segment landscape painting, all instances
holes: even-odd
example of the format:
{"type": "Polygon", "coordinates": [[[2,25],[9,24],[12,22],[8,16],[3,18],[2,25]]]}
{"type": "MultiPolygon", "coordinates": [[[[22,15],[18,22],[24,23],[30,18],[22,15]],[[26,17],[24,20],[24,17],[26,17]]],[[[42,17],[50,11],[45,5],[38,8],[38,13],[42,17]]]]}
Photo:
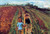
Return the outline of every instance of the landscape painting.
{"type": "Polygon", "coordinates": [[[0,0],[0,34],[50,34],[50,0],[0,0]]]}

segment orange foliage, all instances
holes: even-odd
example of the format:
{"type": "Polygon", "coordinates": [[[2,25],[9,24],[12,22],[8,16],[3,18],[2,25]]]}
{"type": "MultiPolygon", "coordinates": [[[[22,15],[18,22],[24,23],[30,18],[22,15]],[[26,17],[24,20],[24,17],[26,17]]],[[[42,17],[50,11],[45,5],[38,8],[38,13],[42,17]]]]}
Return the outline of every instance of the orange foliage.
{"type": "Polygon", "coordinates": [[[17,11],[17,7],[15,6],[9,6],[7,7],[1,7],[0,10],[0,31],[2,32],[6,31],[4,32],[8,32],[10,29],[13,17],[14,16],[16,11],[17,11]]]}

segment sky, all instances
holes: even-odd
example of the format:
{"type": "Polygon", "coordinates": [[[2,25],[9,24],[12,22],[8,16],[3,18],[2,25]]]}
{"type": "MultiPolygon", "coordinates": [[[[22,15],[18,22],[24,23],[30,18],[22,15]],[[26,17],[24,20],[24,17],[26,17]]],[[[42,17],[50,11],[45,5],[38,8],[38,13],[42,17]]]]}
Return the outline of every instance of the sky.
{"type": "Polygon", "coordinates": [[[20,4],[18,5],[23,4],[29,3],[37,6],[41,8],[50,8],[50,0],[0,0],[0,5],[2,5],[6,3],[13,4],[20,4]]]}

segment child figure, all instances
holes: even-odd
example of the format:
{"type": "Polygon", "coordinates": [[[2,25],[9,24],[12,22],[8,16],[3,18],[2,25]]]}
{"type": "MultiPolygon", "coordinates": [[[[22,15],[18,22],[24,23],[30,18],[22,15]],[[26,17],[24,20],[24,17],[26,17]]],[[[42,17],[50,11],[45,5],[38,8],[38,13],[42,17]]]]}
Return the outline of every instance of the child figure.
{"type": "Polygon", "coordinates": [[[18,18],[18,22],[17,25],[19,33],[20,34],[21,34],[21,32],[23,28],[22,28],[24,25],[21,18],[18,18]]]}

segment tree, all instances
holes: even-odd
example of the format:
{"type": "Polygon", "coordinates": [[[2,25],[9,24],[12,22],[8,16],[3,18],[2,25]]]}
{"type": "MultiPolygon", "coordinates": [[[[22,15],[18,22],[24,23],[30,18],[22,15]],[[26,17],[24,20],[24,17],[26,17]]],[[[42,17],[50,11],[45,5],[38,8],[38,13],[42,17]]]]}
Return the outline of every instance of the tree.
{"type": "Polygon", "coordinates": [[[24,6],[34,6],[32,4],[28,3],[24,6]]]}

